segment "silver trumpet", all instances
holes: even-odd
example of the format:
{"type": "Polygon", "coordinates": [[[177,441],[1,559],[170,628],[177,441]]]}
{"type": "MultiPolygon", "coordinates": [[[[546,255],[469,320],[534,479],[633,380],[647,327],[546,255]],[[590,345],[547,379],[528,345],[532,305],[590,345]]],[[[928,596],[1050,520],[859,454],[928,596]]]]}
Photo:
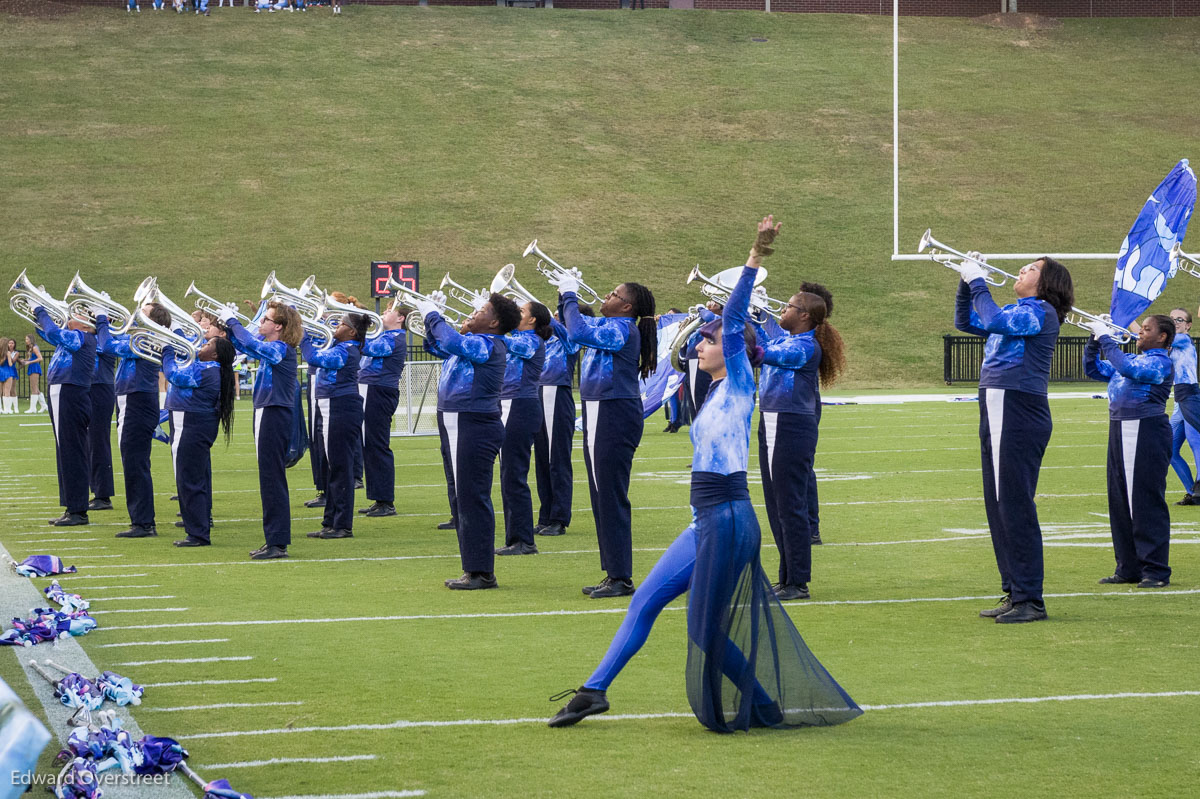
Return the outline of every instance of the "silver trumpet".
{"type": "MultiPolygon", "coordinates": [[[[195,296],[195,307],[204,312],[219,318],[226,312],[227,303],[222,303],[198,289],[193,281],[185,293],[184,297],[195,296]]],[[[234,314],[244,327],[251,323],[251,318],[235,310],[234,314]]]]}
{"type": "Polygon", "coordinates": [[[543,304],[517,281],[515,277],[515,265],[511,263],[501,268],[494,277],[489,288],[491,293],[501,294],[512,299],[528,303],[534,303],[543,304]]]}
{"type": "Polygon", "coordinates": [[[127,329],[130,347],[139,357],[161,365],[164,351],[169,347],[175,349],[178,366],[189,366],[195,359],[198,349],[195,343],[148,318],[139,306],[132,316],[127,329]]]}
{"type": "MultiPolygon", "coordinates": [[[[707,296],[723,305],[727,304],[731,293],[744,268],[740,266],[726,269],[710,277],[703,274],[698,263],[690,272],[686,281],[687,285],[699,280],[702,284],[701,291],[707,296]]],[[[765,294],[765,289],[759,290],[761,285],[767,276],[767,270],[759,267],[754,284],[756,291],[751,293],[750,307],[767,314],[778,320],[787,306],[786,302],[772,298],[765,294]]]]}
{"type": "Polygon", "coordinates": [[[1115,324],[1107,316],[1094,315],[1072,306],[1071,310],[1065,315],[1064,322],[1090,331],[1089,324],[1099,322],[1105,324],[1111,330],[1110,336],[1119,343],[1124,344],[1130,341],[1133,337],[1132,331],[1115,324]]]}
{"type": "Polygon", "coordinates": [[[448,299],[451,299],[472,310],[474,310],[475,293],[453,280],[447,271],[439,285],[439,289],[446,293],[448,299]]]}
{"type": "MultiPolygon", "coordinates": [[[[395,296],[391,308],[399,313],[415,310],[417,301],[435,302],[430,298],[414,291],[396,280],[389,278],[386,288],[389,292],[394,292],[395,296]]],[[[469,315],[439,303],[434,303],[442,315],[452,323],[456,325],[462,324],[469,315]]],[[[425,333],[416,333],[423,337],[425,333]]]]}
{"type": "MultiPolygon", "coordinates": [[[[522,257],[527,257],[532,254],[536,255],[539,259],[535,268],[544,276],[549,279],[556,278],[567,271],[542,251],[538,246],[538,240],[534,239],[525,250],[522,257]],[[550,269],[543,265],[549,263],[550,269]]],[[[583,281],[578,280],[579,290],[577,294],[578,299],[588,305],[594,305],[602,302],[603,298],[583,281]]]]}
{"type": "Polygon", "coordinates": [[[167,310],[172,319],[172,326],[181,329],[183,338],[196,345],[203,343],[204,339],[204,332],[198,323],[192,318],[191,314],[177,305],[159,289],[156,277],[147,277],[139,286],[134,295],[135,304],[139,310],[144,304],[159,304],[167,310]]]}
{"type": "Polygon", "coordinates": [[[1178,270],[1183,271],[1194,277],[1200,278],[1200,257],[1194,256],[1183,252],[1179,243],[1176,243],[1170,252],[1170,258],[1172,263],[1178,270]]]}
{"type": "Polygon", "coordinates": [[[265,280],[260,293],[260,299],[264,301],[276,300],[293,307],[300,313],[301,317],[318,321],[324,312],[324,293],[315,287],[315,276],[311,276],[297,289],[286,286],[277,279],[275,271],[272,271],[265,280]]]}
{"type": "MultiPolygon", "coordinates": [[[[342,321],[347,314],[358,314],[364,316],[368,319],[368,328],[366,334],[366,338],[377,338],[383,331],[383,322],[380,316],[372,311],[351,304],[338,302],[329,295],[324,295],[324,311],[321,320],[331,329],[335,329],[342,321]]],[[[329,341],[326,347],[332,343],[332,336],[329,341]]]]}
{"type": "Polygon", "coordinates": [[[66,326],[71,317],[71,313],[67,304],[48,294],[43,287],[33,285],[27,277],[26,270],[23,270],[10,288],[10,308],[14,313],[33,324],[38,325],[35,309],[40,306],[44,308],[56,325],[61,328],[66,326]]]}
{"type": "Polygon", "coordinates": [[[922,252],[931,247],[935,250],[928,255],[931,260],[953,269],[952,262],[955,258],[964,261],[969,261],[984,269],[987,273],[983,279],[989,284],[997,287],[1004,286],[1009,279],[1016,281],[1018,277],[992,265],[985,261],[954,249],[933,238],[931,234],[931,229],[927,229],[921,238],[918,248],[918,252],[922,252]]]}
{"type": "Polygon", "coordinates": [[[676,371],[687,374],[687,366],[683,358],[688,341],[692,335],[703,323],[703,319],[700,313],[701,305],[696,305],[689,309],[688,315],[680,322],[676,334],[672,340],[669,351],[671,365],[676,371]]]}
{"type": "Polygon", "coordinates": [[[64,299],[72,315],[86,318],[94,324],[96,320],[93,310],[101,310],[108,318],[111,329],[115,332],[123,332],[133,318],[129,310],[106,295],[92,289],[85,283],[78,272],[68,286],[64,299]]]}

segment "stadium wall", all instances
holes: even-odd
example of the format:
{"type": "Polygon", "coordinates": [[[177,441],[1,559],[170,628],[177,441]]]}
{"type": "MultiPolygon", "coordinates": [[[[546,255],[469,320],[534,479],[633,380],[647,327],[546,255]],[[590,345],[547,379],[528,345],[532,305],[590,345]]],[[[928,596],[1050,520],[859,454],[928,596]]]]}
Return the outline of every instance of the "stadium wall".
{"type": "MultiPolygon", "coordinates": [[[[1167,17],[1200,16],[1200,0],[1017,0],[1020,12],[1056,17],[1167,17]]],[[[891,15],[892,0],[771,0],[771,11],[806,13],[845,13],[879,15],[891,15]]],[[[907,16],[975,16],[998,12],[1001,7],[1001,0],[901,0],[900,13],[907,16]]],[[[766,0],[691,0],[697,9],[740,10],[764,10],[766,0]]],[[[617,9],[622,0],[553,0],[554,7],[561,9],[617,9]]],[[[428,0],[429,5],[476,6],[493,6],[496,0],[428,0]]],[[[420,0],[342,0],[346,5],[416,5],[420,0]]],[[[68,4],[118,8],[124,5],[118,0],[56,0],[68,4]]],[[[667,8],[671,0],[645,0],[646,8],[667,8]]]]}

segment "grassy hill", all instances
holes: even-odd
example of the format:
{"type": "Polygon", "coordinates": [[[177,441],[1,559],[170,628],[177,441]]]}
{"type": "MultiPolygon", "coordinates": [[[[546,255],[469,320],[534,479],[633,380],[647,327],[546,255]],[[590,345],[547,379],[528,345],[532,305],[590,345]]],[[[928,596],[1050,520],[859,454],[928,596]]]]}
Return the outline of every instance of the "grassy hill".
{"type": "MultiPolygon", "coordinates": [[[[850,344],[849,387],[933,384],[941,378],[941,335],[949,331],[955,275],[935,264],[891,262],[890,19],[858,16],[646,11],[641,13],[351,7],[339,18],[327,13],[255,15],[244,9],[214,9],[212,18],[90,9],[43,21],[0,15],[0,160],[3,164],[0,279],[11,280],[23,268],[58,294],[77,268],[91,284],[123,299],[149,273],[179,302],[190,280],[226,299],[253,297],[270,269],[294,284],[315,271],[322,287],[366,295],[370,259],[418,258],[429,288],[448,270],[463,284],[481,285],[536,237],[559,262],[579,266],[596,289],[635,279],[655,290],[661,309],[697,301],[682,281],[695,262],[712,272],[742,262],[754,218],[773,211],[786,226],[767,286],[782,298],[803,278],[824,281],[838,298],[835,320],[850,344]]],[[[911,251],[924,228],[958,247],[998,251],[1115,251],[1146,196],[1178,158],[1193,155],[1200,109],[1178,93],[1200,73],[1200,20],[1072,20],[1049,32],[1001,30],[953,19],[902,19],[902,250],[911,251]]],[[[1072,263],[1081,308],[1106,309],[1112,263],[1072,263]]],[[[1182,275],[1163,301],[1195,307],[1198,284],[1182,275]]],[[[553,294],[528,263],[520,280],[546,300],[553,294]]],[[[5,310],[0,333],[23,333],[26,325],[5,310]]]]}

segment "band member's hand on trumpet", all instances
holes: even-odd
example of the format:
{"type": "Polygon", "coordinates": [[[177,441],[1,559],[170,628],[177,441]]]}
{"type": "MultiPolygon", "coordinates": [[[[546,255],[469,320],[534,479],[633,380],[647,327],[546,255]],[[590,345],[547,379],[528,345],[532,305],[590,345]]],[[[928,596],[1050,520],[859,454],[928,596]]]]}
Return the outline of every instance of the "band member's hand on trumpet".
{"type": "Polygon", "coordinates": [[[977,279],[985,279],[989,272],[979,264],[984,261],[982,253],[975,251],[968,251],[968,258],[957,262],[947,260],[946,264],[959,273],[963,282],[969,283],[977,279]]]}
{"type": "Polygon", "coordinates": [[[581,273],[575,268],[564,269],[552,275],[547,277],[548,282],[555,286],[558,290],[559,294],[574,293],[578,293],[580,286],[581,273]]]}
{"type": "Polygon", "coordinates": [[[434,290],[425,298],[417,300],[415,303],[416,308],[422,319],[427,318],[431,313],[440,312],[446,301],[446,295],[440,290],[434,290]]]}

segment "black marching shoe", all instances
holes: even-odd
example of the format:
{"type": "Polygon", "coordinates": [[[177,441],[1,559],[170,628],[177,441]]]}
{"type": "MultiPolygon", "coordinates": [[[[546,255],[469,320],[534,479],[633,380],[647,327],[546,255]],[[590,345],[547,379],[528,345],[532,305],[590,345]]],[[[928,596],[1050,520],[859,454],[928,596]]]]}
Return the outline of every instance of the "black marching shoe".
{"type": "Polygon", "coordinates": [[[115,537],[120,538],[133,538],[154,537],[158,536],[155,525],[132,525],[129,529],[116,534],[115,537]]]}
{"type": "Polygon", "coordinates": [[[810,594],[806,583],[793,584],[781,585],[775,592],[776,598],[781,601],[805,600],[810,598],[810,594]]]}
{"type": "Polygon", "coordinates": [[[536,546],[522,542],[518,542],[495,550],[494,554],[499,556],[518,555],[534,555],[539,554],[536,546]]]}
{"type": "Polygon", "coordinates": [[[367,517],[387,517],[397,515],[394,505],[381,502],[376,502],[364,512],[367,517]]]}
{"type": "Polygon", "coordinates": [[[1137,588],[1142,589],[1166,588],[1169,584],[1169,580],[1161,580],[1147,577],[1143,579],[1137,584],[1137,588]]]}
{"type": "Polygon", "coordinates": [[[325,507],[326,501],[326,497],[324,492],[319,492],[316,497],[303,503],[305,507],[312,508],[325,507]]]}
{"type": "Polygon", "coordinates": [[[306,536],[310,538],[321,538],[323,533],[331,532],[333,528],[323,526],[321,530],[307,533],[306,536]]]}
{"type": "Polygon", "coordinates": [[[1178,506],[1189,506],[1200,505],[1200,501],[1192,493],[1188,493],[1179,501],[1173,503],[1178,506]]]}
{"type": "Polygon", "coordinates": [[[178,494],[174,494],[168,499],[171,501],[179,501],[179,497],[178,494]]]}
{"type": "Polygon", "coordinates": [[[1140,579],[1139,577],[1126,578],[1114,573],[1113,575],[1099,579],[1097,583],[1102,585],[1113,584],[1134,584],[1139,583],[1140,579]]]}
{"type": "Polygon", "coordinates": [[[356,490],[363,489],[364,485],[363,481],[360,477],[355,479],[354,488],[356,490]]]}
{"type": "Polygon", "coordinates": [[[476,590],[498,588],[498,583],[493,573],[477,572],[464,572],[459,578],[445,581],[445,586],[453,590],[476,590]]]}
{"type": "Polygon", "coordinates": [[[982,610],[978,613],[981,618],[995,618],[1012,610],[1013,606],[1010,594],[1005,594],[997,603],[995,607],[982,610]]]}
{"type": "Polygon", "coordinates": [[[435,529],[442,530],[456,530],[457,526],[456,520],[452,519],[451,520],[437,524],[435,529]]]}
{"type": "Polygon", "coordinates": [[[110,498],[105,498],[95,497],[88,503],[88,511],[113,510],[113,506],[110,498]]]}
{"type": "Polygon", "coordinates": [[[198,547],[209,546],[212,544],[209,540],[190,535],[189,534],[186,538],[174,541],[173,545],[177,547],[198,547]]]}
{"type": "Polygon", "coordinates": [[[87,513],[76,513],[64,512],[59,518],[51,520],[48,523],[52,526],[58,527],[88,525],[90,523],[87,513]]]}
{"type": "Polygon", "coordinates": [[[996,623],[1023,623],[1041,621],[1048,618],[1044,602],[1033,600],[1015,601],[1011,610],[995,617],[996,623]]]}
{"type": "Polygon", "coordinates": [[[823,541],[819,532],[812,535],[810,541],[811,545],[822,545],[823,541]]]}
{"type": "Polygon", "coordinates": [[[593,599],[621,597],[632,595],[635,591],[634,585],[631,579],[618,579],[606,577],[600,584],[592,588],[591,592],[587,592],[588,597],[593,599]]]}
{"type": "Polygon", "coordinates": [[[252,556],[256,555],[268,549],[270,545],[265,544],[254,550],[249,552],[249,555],[252,556]]]}
{"type": "Polygon", "coordinates": [[[327,527],[315,533],[308,533],[308,537],[323,539],[336,539],[353,538],[352,530],[340,528],[336,529],[327,527]]]}
{"type": "Polygon", "coordinates": [[[557,536],[564,535],[566,531],[565,527],[561,524],[556,522],[544,526],[539,529],[535,529],[535,534],[546,536],[557,536]]]}
{"type": "Polygon", "coordinates": [[[610,707],[604,691],[589,689],[582,687],[577,690],[571,689],[555,695],[549,699],[553,702],[557,702],[569,695],[574,694],[569,703],[561,709],[547,724],[551,727],[561,727],[572,726],[588,716],[606,712],[610,707]]]}
{"type": "Polygon", "coordinates": [[[289,557],[286,547],[272,546],[267,546],[251,554],[251,559],[258,560],[263,560],[285,558],[289,557]]]}

